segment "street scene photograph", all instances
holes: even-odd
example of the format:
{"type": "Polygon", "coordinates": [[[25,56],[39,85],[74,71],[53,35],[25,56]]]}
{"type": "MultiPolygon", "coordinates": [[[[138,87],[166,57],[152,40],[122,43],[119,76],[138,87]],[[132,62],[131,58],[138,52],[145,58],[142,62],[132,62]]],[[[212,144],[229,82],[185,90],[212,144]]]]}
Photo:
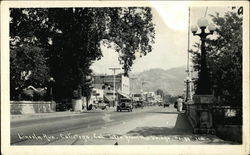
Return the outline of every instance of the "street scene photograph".
{"type": "Polygon", "coordinates": [[[243,133],[243,67],[243,19],[246,14],[244,6],[211,6],[193,7],[186,5],[164,5],[164,3],[150,2],[151,6],[91,7],[28,7],[9,7],[9,14],[9,68],[9,83],[10,139],[10,146],[71,145],[108,145],[112,146],[129,145],[224,145],[236,146],[245,144],[243,133]]]}

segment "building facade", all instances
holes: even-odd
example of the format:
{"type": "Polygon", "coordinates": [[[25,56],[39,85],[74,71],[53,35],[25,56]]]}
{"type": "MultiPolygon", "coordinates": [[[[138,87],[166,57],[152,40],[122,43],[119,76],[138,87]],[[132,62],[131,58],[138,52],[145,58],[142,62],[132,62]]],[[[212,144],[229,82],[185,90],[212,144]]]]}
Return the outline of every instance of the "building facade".
{"type": "MultiPolygon", "coordinates": [[[[114,76],[112,75],[96,75],[94,76],[93,87],[95,88],[102,89],[107,90],[105,89],[112,90],[114,89],[114,76]]],[[[130,89],[129,91],[130,86],[129,81],[129,77],[127,77],[122,74],[119,74],[115,76],[115,90],[123,93],[127,95],[131,94],[130,93],[130,89]]]]}
{"type": "Polygon", "coordinates": [[[127,98],[129,97],[130,92],[129,87],[129,78],[123,75],[123,74],[119,74],[115,76],[115,96],[114,93],[114,76],[112,75],[96,75],[94,76],[93,85],[94,88],[92,89],[99,89],[103,90],[103,100],[111,106],[115,106],[116,105],[115,100],[118,101],[119,101],[119,99],[124,97],[127,98]]]}

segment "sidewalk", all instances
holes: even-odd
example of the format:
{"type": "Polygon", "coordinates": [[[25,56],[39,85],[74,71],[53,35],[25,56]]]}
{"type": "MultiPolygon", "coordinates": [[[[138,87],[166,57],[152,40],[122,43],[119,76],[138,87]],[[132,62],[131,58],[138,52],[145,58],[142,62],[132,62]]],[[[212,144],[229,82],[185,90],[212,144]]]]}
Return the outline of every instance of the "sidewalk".
{"type": "Polygon", "coordinates": [[[47,113],[37,113],[25,114],[21,114],[11,115],[10,121],[11,120],[13,122],[29,120],[44,119],[49,118],[66,117],[71,116],[82,115],[93,112],[93,111],[98,112],[111,111],[115,111],[115,108],[111,107],[105,110],[97,109],[88,111],[85,109],[84,109],[81,111],[62,111],[47,113]]]}
{"type": "Polygon", "coordinates": [[[17,121],[32,120],[38,119],[49,118],[62,117],[72,115],[77,115],[81,114],[81,112],[77,112],[65,111],[61,111],[63,112],[59,112],[43,113],[39,113],[27,114],[23,114],[11,115],[11,116],[10,120],[14,122],[17,121]]]}

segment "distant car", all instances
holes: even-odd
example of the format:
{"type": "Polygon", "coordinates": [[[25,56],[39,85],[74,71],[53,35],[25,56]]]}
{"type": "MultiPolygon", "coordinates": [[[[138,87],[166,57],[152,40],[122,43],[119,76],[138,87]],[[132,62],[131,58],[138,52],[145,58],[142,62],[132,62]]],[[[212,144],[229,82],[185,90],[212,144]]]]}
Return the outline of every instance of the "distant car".
{"type": "Polygon", "coordinates": [[[117,111],[128,110],[130,112],[132,112],[133,108],[132,101],[129,99],[125,98],[121,98],[120,101],[117,106],[117,111]]]}
{"type": "Polygon", "coordinates": [[[164,107],[169,107],[170,105],[170,103],[168,102],[164,102],[164,103],[163,107],[166,108],[164,107]]]}
{"type": "Polygon", "coordinates": [[[72,110],[72,104],[70,99],[64,99],[60,102],[56,103],[56,111],[63,111],[72,110]]]}
{"type": "Polygon", "coordinates": [[[160,102],[159,101],[158,106],[163,106],[163,104],[164,103],[160,102]]]}
{"type": "Polygon", "coordinates": [[[134,101],[133,103],[133,107],[136,108],[143,108],[144,106],[143,101],[134,101]]]}
{"type": "Polygon", "coordinates": [[[98,103],[98,108],[102,109],[103,110],[107,109],[108,105],[108,104],[101,102],[102,103],[98,103]]]}
{"type": "Polygon", "coordinates": [[[89,105],[89,109],[100,109],[104,110],[107,109],[108,106],[109,105],[101,101],[98,101],[98,103],[94,102],[90,104],[89,105]],[[91,107],[90,108],[90,106],[91,106],[91,107]]]}

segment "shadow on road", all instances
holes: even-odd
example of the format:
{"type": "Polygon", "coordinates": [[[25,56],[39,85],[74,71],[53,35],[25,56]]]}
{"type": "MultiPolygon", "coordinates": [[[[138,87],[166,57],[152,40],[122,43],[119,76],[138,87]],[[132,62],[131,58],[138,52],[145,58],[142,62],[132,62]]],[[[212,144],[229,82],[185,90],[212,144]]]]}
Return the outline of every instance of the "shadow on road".
{"type": "MultiPolygon", "coordinates": [[[[127,135],[132,136],[139,136],[148,137],[152,136],[159,137],[169,137],[175,141],[178,141],[183,142],[188,144],[194,142],[194,143],[198,142],[200,144],[232,144],[234,143],[226,142],[213,135],[197,135],[192,133],[192,128],[187,119],[187,118],[184,113],[179,113],[177,117],[176,123],[174,127],[173,128],[165,127],[138,127],[128,132],[127,131],[127,135]]],[[[163,112],[161,113],[168,114],[174,114],[177,112],[163,112]]]]}
{"type": "MultiPolygon", "coordinates": [[[[192,134],[192,129],[185,115],[186,114],[178,114],[178,116],[176,122],[175,127],[171,128],[167,127],[141,127],[135,128],[135,129],[128,132],[127,134],[135,136],[160,136],[177,135],[181,135],[192,134]]],[[[163,112],[161,113],[168,114],[174,114],[178,112],[163,112]]]]}

